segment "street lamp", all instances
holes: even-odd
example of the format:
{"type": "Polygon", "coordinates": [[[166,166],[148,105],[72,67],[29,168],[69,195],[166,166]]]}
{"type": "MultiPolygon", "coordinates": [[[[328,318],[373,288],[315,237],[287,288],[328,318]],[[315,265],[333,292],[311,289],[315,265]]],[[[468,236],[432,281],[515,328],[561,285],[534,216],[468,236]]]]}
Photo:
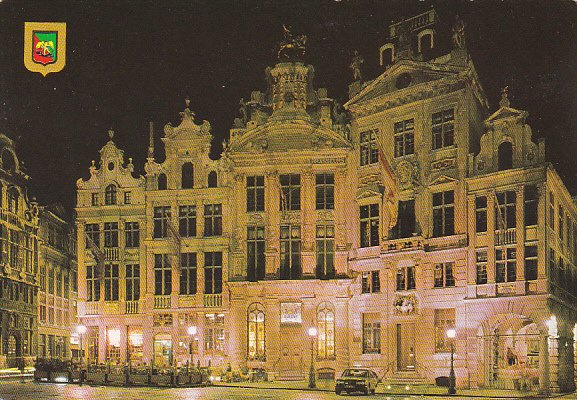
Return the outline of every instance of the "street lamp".
{"type": "Polygon", "coordinates": [[[311,358],[309,374],[309,383],[308,387],[311,388],[316,388],[315,368],[314,367],[314,342],[315,338],[317,335],[317,329],[314,327],[310,327],[308,330],[308,334],[311,338],[311,358]]]}
{"type": "Polygon", "coordinates": [[[83,337],[86,332],[87,332],[87,328],[85,325],[81,324],[76,327],[76,330],[79,335],[80,352],[80,356],[81,366],[82,366],[84,360],[83,341],[83,337]]]}
{"type": "Polygon", "coordinates": [[[193,361],[193,342],[194,338],[197,333],[197,327],[195,326],[190,326],[187,328],[187,332],[190,337],[189,346],[189,352],[190,354],[189,359],[190,357],[189,364],[193,366],[194,366],[193,361]]]}
{"type": "Polygon", "coordinates": [[[449,381],[448,394],[452,395],[456,394],[456,380],[454,368],[454,339],[456,335],[456,329],[451,328],[446,331],[447,338],[451,340],[451,357],[450,368],[449,381]]]}

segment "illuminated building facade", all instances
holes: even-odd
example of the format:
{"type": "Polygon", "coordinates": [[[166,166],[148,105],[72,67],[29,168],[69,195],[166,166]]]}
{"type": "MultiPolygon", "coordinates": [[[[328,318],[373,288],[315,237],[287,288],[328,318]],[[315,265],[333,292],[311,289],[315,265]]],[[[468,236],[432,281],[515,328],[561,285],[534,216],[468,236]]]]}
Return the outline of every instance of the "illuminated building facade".
{"type": "Polygon", "coordinates": [[[13,141],[7,137],[0,134],[0,257],[0,367],[17,367],[23,359],[27,366],[31,364],[36,353],[37,329],[38,243],[38,205],[29,199],[26,186],[29,179],[16,155],[13,141]]]}
{"type": "Polygon", "coordinates": [[[434,10],[390,26],[390,42],[380,48],[381,76],[363,83],[358,54],[351,65],[355,81],[349,87],[349,101],[342,107],[327,95],[326,89],[313,87],[314,68],[302,62],[305,40],[286,31],[276,66],[266,68],[267,90],[251,92],[250,101],[243,101],[220,160],[209,159],[210,123],[197,124],[187,101],[179,126],[164,126],[165,162],[155,162],[152,129],[145,177],[132,177],[134,166],[110,140],[102,149],[100,162],[91,166],[89,181],[78,180],[77,218],[80,316],[88,328],[89,358],[95,362],[144,362],[162,368],[189,362],[266,370],[273,379],[301,379],[309,368],[312,340],[317,375],[330,378],[352,364],[371,367],[390,382],[429,381],[448,374],[451,343],[445,331],[455,328],[457,386],[567,391],[574,389],[575,265],[576,261],[577,209],[562,181],[544,157],[544,142],[533,142],[526,112],[511,107],[505,90],[498,110],[492,113],[466,48],[462,23],[458,19],[452,33],[452,51],[444,53],[434,10]],[[310,326],[318,328],[315,339],[306,334],[310,326]],[[195,336],[187,333],[190,326],[198,328],[195,336]],[[397,181],[389,179],[388,167],[397,181]]]}
{"type": "Polygon", "coordinates": [[[75,332],[77,309],[76,305],[77,295],[77,278],[76,233],[70,230],[70,226],[66,220],[65,211],[61,205],[39,206],[39,236],[41,240],[40,251],[38,301],[38,357],[66,359],[78,356],[78,338],[75,332]]]}

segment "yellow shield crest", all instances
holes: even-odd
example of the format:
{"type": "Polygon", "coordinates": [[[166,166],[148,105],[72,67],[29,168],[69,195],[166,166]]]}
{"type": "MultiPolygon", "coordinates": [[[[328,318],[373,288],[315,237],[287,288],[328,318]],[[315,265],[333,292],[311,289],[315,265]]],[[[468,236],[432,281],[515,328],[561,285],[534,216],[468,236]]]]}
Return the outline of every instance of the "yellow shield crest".
{"type": "Polygon", "coordinates": [[[24,64],[27,69],[33,72],[38,72],[45,76],[49,73],[53,73],[61,71],[64,67],[66,62],[66,23],[40,22],[25,22],[24,37],[24,64]]]}

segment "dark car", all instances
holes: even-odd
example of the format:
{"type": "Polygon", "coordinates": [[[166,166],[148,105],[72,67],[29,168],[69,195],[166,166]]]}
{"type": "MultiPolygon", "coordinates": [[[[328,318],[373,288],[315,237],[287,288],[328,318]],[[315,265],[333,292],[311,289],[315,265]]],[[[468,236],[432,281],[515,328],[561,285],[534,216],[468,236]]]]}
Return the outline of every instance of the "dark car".
{"type": "Polygon", "coordinates": [[[340,378],[336,380],[335,393],[339,395],[344,392],[348,394],[355,392],[360,392],[366,394],[374,394],[376,386],[379,380],[375,372],[368,369],[355,368],[345,370],[340,378]]]}

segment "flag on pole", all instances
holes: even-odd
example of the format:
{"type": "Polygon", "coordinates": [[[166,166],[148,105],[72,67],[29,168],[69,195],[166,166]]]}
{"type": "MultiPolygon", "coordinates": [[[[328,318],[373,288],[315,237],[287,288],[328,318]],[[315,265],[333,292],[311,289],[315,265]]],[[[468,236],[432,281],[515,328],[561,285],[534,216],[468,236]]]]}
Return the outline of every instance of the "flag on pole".
{"type": "Polygon", "coordinates": [[[105,255],[102,251],[96,244],[90,236],[86,232],[85,234],[86,242],[97,263],[97,267],[95,273],[96,277],[100,278],[104,275],[105,261],[105,255]]]}
{"type": "Polygon", "coordinates": [[[283,190],[282,186],[281,185],[279,189],[280,191],[281,209],[281,211],[287,211],[287,201],[286,196],[283,190]]]}
{"type": "Polygon", "coordinates": [[[383,180],[384,188],[383,201],[384,211],[388,213],[389,219],[389,223],[388,230],[397,224],[398,208],[398,182],[395,174],[384,152],[384,146],[381,140],[380,130],[376,129],[372,132],[376,137],[379,164],[381,165],[383,172],[383,180]]]}
{"type": "Polygon", "coordinates": [[[501,244],[505,244],[506,226],[506,225],[502,212],[498,198],[498,197],[494,191],[493,193],[495,204],[495,206],[497,210],[497,218],[498,226],[497,228],[499,236],[498,237],[498,243],[501,244]]]}
{"type": "Polygon", "coordinates": [[[171,221],[167,221],[167,226],[169,233],[173,240],[173,245],[174,243],[173,249],[175,253],[178,265],[177,264],[177,268],[180,268],[181,247],[181,243],[182,239],[178,231],[173,225],[171,221]]]}

